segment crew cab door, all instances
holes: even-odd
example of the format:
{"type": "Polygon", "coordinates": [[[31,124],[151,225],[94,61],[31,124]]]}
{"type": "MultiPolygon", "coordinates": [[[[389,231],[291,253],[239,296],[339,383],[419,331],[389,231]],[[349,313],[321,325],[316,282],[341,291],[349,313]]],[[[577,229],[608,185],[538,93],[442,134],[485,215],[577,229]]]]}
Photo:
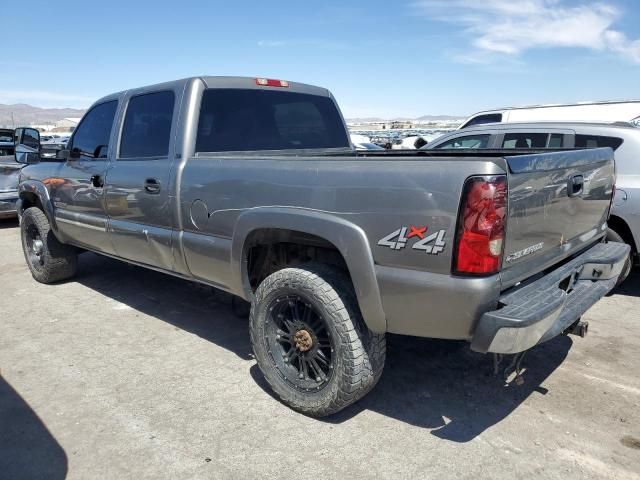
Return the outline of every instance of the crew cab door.
{"type": "Polygon", "coordinates": [[[115,158],[107,174],[106,194],[106,206],[110,221],[111,239],[118,256],[141,263],[166,269],[171,269],[173,262],[171,235],[174,224],[171,205],[172,197],[170,181],[174,153],[175,121],[182,94],[181,88],[156,91],[145,90],[129,92],[125,98],[121,124],[121,131],[115,158]]]}
{"type": "Polygon", "coordinates": [[[69,154],[67,160],[55,170],[55,176],[43,180],[49,188],[52,201],[54,205],[57,224],[63,235],[74,243],[95,250],[107,253],[114,253],[107,234],[108,220],[103,204],[104,182],[111,154],[113,124],[118,105],[117,99],[95,105],[87,112],[74,132],[69,144],[69,154]]]}

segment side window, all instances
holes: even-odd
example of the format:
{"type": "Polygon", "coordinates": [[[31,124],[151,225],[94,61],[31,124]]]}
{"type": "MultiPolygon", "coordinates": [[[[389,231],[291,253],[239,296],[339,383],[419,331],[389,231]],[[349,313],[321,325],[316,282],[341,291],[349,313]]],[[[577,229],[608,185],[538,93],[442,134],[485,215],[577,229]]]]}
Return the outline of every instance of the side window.
{"type": "Polygon", "coordinates": [[[578,133],[575,137],[575,148],[589,148],[610,147],[615,150],[623,143],[622,139],[614,137],[599,136],[589,135],[578,135],[578,133]]]}
{"type": "Polygon", "coordinates": [[[96,106],[87,113],[74,133],[71,148],[71,157],[83,160],[103,159],[108,157],[109,141],[117,106],[117,101],[113,100],[96,106]]]}
{"type": "Polygon", "coordinates": [[[502,146],[502,148],[508,149],[512,149],[545,148],[547,144],[548,133],[523,133],[519,132],[517,133],[511,133],[505,134],[502,146]]]}
{"type": "Polygon", "coordinates": [[[164,91],[132,97],[128,104],[121,137],[119,158],[124,159],[129,158],[162,157],[168,156],[173,113],[175,100],[175,94],[171,91],[164,91]]]}
{"type": "Polygon", "coordinates": [[[489,142],[490,136],[489,134],[484,134],[480,135],[474,135],[455,138],[435,147],[437,149],[482,149],[486,148],[489,142]]]}
{"type": "Polygon", "coordinates": [[[564,135],[562,134],[551,134],[549,140],[548,144],[548,148],[560,148],[564,147],[564,135]]]}
{"type": "Polygon", "coordinates": [[[492,123],[498,123],[502,122],[502,114],[497,113],[495,114],[486,114],[477,116],[468,121],[462,128],[466,128],[471,126],[492,123]]]}

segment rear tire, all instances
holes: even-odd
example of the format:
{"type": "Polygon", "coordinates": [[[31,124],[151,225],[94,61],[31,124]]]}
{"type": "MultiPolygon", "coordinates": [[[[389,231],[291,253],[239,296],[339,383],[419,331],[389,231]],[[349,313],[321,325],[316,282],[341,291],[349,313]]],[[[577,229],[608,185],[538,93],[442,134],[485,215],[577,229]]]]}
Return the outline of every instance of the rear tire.
{"type": "MultiPolygon", "coordinates": [[[[630,251],[629,256],[624,265],[621,273],[616,284],[617,287],[622,284],[630,274],[633,264],[633,255],[630,251]]],[[[626,243],[623,238],[615,231],[608,227],[607,234],[607,242],[611,242],[626,243]]]]}
{"type": "Polygon", "coordinates": [[[20,224],[23,251],[28,266],[34,279],[41,283],[48,284],[67,279],[75,275],[77,267],[77,252],[74,247],[60,243],[51,230],[49,222],[45,214],[38,207],[31,207],[24,211],[20,224]]]}
{"type": "Polygon", "coordinates": [[[290,407],[310,416],[321,417],[333,414],[352,404],[364,396],[376,385],[383,371],[386,352],[385,335],[372,333],[365,325],[360,313],[352,286],[348,278],[339,271],[320,265],[308,265],[301,268],[287,268],[274,273],[265,279],[257,289],[250,316],[250,329],[252,346],[259,367],[268,383],[279,398],[290,407]]]}

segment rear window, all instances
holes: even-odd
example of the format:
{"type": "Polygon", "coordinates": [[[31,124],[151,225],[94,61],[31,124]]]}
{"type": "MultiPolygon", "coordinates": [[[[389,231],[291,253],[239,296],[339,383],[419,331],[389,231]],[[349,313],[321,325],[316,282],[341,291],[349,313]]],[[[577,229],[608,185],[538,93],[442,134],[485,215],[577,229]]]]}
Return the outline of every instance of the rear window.
{"type": "Polygon", "coordinates": [[[349,143],[341,117],[332,99],[328,97],[298,93],[268,90],[232,89],[209,89],[204,92],[201,106],[196,145],[196,152],[216,152],[332,148],[349,147],[349,143]]]}
{"type": "Polygon", "coordinates": [[[620,138],[603,136],[583,135],[575,135],[575,148],[591,148],[610,147],[615,151],[624,141],[620,138]]]}
{"type": "Polygon", "coordinates": [[[495,114],[486,114],[477,116],[468,121],[462,128],[466,128],[471,126],[492,123],[498,123],[502,122],[502,115],[500,112],[495,114]]]}

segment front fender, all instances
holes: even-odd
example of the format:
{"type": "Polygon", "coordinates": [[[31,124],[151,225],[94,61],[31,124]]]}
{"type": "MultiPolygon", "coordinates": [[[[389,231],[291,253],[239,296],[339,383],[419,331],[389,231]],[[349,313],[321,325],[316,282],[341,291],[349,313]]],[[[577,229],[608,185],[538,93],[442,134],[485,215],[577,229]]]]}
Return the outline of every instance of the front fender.
{"type": "Polygon", "coordinates": [[[334,245],[345,259],[353,284],[361,312],[369,329],[377,333],[384,333],[387,329],[386,321],[374,268],[374,261],[366,235],[360,227],[348,221],[328,213],[298,208],[276,207],[262,207],[249,210],[240,215],[236,224],[232,241],[230,291],[248,300],[253,297],[247,271],[247,256],[245,250],[246,240],[251,232],[260,229],[283,229],[297,231],[320,237],[334,245]]]}
{"type": "Polygon", "coordinates": [[[38,199],[54,233],[60,240],[60,233],[56,221],[54,213],[54,207],[49,195],[49,191],[42,182],[34,180],[27,180],[20,183],[18,187],[18,193],[19,199],[18,212],[21,217],[25,207],[25,202],[28,206],[34,196],[38,199]]]}

